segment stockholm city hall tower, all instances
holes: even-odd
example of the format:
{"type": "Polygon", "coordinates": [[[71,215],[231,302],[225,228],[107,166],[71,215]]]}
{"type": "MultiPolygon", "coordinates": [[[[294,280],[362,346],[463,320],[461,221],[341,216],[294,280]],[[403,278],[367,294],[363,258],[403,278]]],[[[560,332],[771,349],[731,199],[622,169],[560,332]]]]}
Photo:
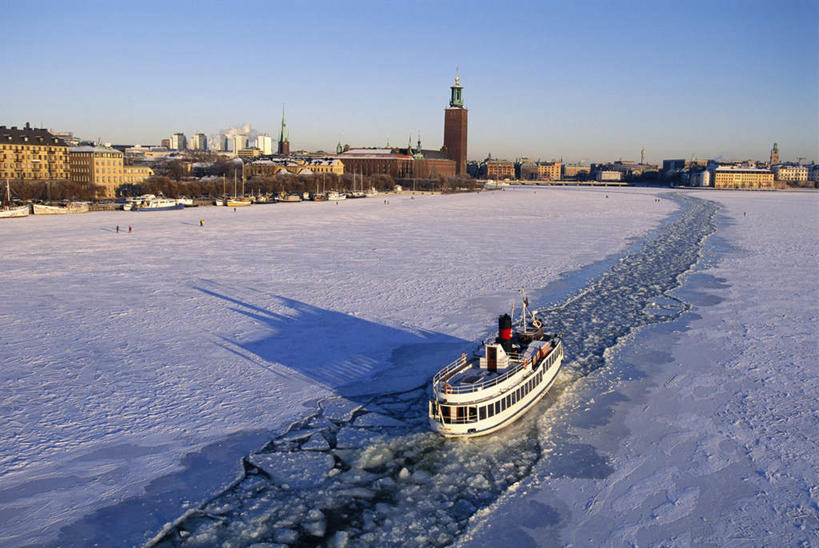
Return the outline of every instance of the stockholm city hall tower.
{"type": "Polygon", "coordinates": [[[456,163],[455,175],[461,175],[466,173],[467,140],[467,120],[468,110],[463,107],[462,87],[459,82],[459,77],[455,77],[455,82],[451,89],[451,96],[449,106],[445,111],[444,136],[444,145],[448,157],[456,163]]]}

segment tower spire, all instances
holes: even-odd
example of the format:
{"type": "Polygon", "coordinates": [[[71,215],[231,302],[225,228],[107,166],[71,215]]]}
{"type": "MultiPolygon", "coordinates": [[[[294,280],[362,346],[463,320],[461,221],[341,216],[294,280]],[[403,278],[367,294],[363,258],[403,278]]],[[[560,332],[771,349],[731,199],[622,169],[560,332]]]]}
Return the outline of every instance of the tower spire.
{"type": "Polygon", "coordinates": [[[278,153],[282,155],[289,155],[290,150],[290,146],[289,142],[287,129],[286,124],[285,111],[285,107],[283,103],[282,112],[282,118],[281,127],[278,146],[278,153]]]}
{"type": "Polygon", "coordinates": [[[450,107],[459,108],[463,108],[462,86],[461,86],[459,77],[457,74],[455,78],[455,83],[451,87],[451,92],[450,107]]]}

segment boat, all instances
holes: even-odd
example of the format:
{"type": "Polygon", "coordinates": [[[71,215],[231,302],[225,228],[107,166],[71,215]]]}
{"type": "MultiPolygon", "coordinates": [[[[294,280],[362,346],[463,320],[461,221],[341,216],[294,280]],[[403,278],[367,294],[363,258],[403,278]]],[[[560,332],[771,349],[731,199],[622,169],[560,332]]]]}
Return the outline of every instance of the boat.
{"type": "Polygon", "coordinates": [[[328,201],[339,201],[344,200],[347,198],[346,194],[340,193],[335,191],[331,191],[327,193],[327,197],[328,201]]]}
{"type": "Polygon", "coordinates": [[[131,211],[149,211],[172,210],[184,209],[184,205],[177,203],[176,199],[162,198],[151,198],[153,199],[148,199],[139,204],[132,207],[131,211]]]}
{"type": "Polygon", "coordinates": [[[197,205],[192,198],[184,197],[180,197],[176,199],[177,204],[181,204],[186,207],[196,207],[197,205]]]}
{"type": "Polygon", "coordinates": [[[251,200],[242,198],[235,197],[233,198],[228,198],[225,204],[229,207],[243,207],[251,205],[251,200]]]}
{"type": "Polygon", "coordinates": [[[61,206],[57,206],[42,204],[32,204],[33,214],[38,215],[72,214],[89,213],[89,204],[85,202],[69,202],[68,204],[61,206]]]}
{"type": "Polygon", "coordinates": [[[17,206],[12,205],[11,201],[9,181],[7,179],[6,186],[7,195],[5,203],[0,208],[0,218],[4,218],[25,217],[29,215],[30,209],[29,205],[17,206]]]}
{"type": "MultiPolygon", "coordinates": [[[[366,193],[361,190],[357,190],[355,180],[356,182],[356,175],[354,171],[353,176],[353,188],[352,192],[347,193],[347,197],[353,199],[358,199],[367,197],[366,193]]],[[[361,174],[361,185],[363,190],[363,174],[361,174]]]]}
{"type": "Polygon", "coordinates": [[[295,193],[290,193],[292,194],[286,194],[280,197],[279,201],[283,203],[294,202],[301,202],[302,200],[301,196],[300,195],[295,193]]]}
{"type": "Polygon", "coordinates": [[[528,302],[524,293],[524,304],[518,330],[513,330],[512,317],[508,314],[500,315],[498,337],[485,342],[470,357],[465,353],[438,371],[432,379],[431,395],[428,404],[428,417],[431,428],[446,437],[474,437],[493,433],[515,422],[534,406],[550,389],[562,365],[564,354],[561,336],[545,333],[536,311],[528,311],[528,302]]]}
{"type": "Polygon", "coordinates": [[[30,209],[28,205],[22,206],[6,206],[0,207],[0,218],[25,217],[29,215],[30,209]]]}

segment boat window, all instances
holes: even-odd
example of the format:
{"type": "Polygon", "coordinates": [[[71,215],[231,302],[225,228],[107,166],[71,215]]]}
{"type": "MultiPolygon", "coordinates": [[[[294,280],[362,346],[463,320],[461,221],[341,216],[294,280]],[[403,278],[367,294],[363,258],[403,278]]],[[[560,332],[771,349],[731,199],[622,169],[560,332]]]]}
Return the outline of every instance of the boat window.
{"type": "Polygon", "coordinates": [[[478,416],[477,407],[473,406],[471,406],[467,408],[468,416],[468,422],[475,422],[478,420],[478,416]]]}
{"type": "Polygon", "coordinates": [[[483,420],[487,418],[487,407],[482,405],[479,409],[479,420],[483,420]]]}
{"type": "Polygon", "coordinates": [[[519,387],[516,391],[516,399],[519,401],[521,398],[522,394],[522,389],[520,388],[519,387]]]}
{"type": "Polygon", "coordinates": [[[495,409],[495,414],[497,414],[501,412],[501,401],[499,400],[500,401],[496,401],[494,405],[495,409]]]}
{"type": "Polygon", "coordinates": [[[501,402],[501,411],[505,411],[507,407],[507,398],[502,398],[500,404],[501,402]]]}
{"type": "Polygon", "coordinates": [[[488,414],[487,412],[488,419],[494,416],[495,412],[495,405],[494,403],[490,403],[487,407],[488,414]]]}

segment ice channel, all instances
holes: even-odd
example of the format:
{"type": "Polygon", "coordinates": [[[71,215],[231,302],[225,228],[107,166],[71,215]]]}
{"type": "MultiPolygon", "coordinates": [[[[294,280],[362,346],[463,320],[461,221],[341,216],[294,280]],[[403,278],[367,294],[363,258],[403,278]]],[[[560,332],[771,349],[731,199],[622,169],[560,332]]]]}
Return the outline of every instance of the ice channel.
{"type": "MultiPolygon", "coordinates": [[[[470,518],[528,475],[543,455],[536,417],[553,403],[546,397],[525,419],[495,435],[469,440],[447,440],[427,430],[425,385],[356,401],[336,395],[320,402],[314,412],[265,445],[262,449],[243,459],[243,472],[231,486],[167,526],[150,544],[156,546],[238,546],[284,544],[299,546],[451,545],[466,528],[470,518]]],[[[679,194],[668,197],[679,202],[682,209],[629,253],[564,302],[541,311],[544,323],[565,334],[567,369],[575,379],[605,364],[604,353],[635,328],[676,319],[689,305],[670,294],[680,284],[679,277],[697,263],[705,240],[715,229],[716,204],[679,194]]],[[[580,459],[574,466],[600,467],[599,461],[580,459]]]]}

